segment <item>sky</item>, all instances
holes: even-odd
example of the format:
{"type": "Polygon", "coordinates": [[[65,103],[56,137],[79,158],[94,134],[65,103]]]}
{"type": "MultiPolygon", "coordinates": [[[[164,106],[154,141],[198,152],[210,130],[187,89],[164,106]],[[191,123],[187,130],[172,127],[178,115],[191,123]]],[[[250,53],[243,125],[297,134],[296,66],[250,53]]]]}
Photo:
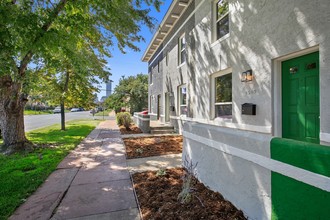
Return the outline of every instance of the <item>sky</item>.
{"type": "MultiPolygon", "coordinates": [[[[118,83],[122,75],[127,76],[136,75],[140,73],[147,74],[148,68],[147,62],[141,62],[142,57],[150,42],[154,34],[145,26],[141,26],[141,30],[140,34],[145,38],[145,42],[135,43],[140,48],[140,52],[135,52],[129,49],[126,49],[126,54],[122,54],[117,47],[113,47],[111,51],[113,57],[107,59],[108,65],[111,69],[112,76],[109,78],[113,81],[112,86],[112,91],[118,83]]],[[[164,3],[160,6],[160,12],[157,12],[154,7],[150,7],[151,10],[149,14],[157,20],[156,28],[160,24],[170,5],[172,1],[170,0],[163,0],[164,3]]],[[[102,90],[98,94],[99,99],[106,94],[106,88],[105,83],[102,83],[100,89],[102,90]]]]}

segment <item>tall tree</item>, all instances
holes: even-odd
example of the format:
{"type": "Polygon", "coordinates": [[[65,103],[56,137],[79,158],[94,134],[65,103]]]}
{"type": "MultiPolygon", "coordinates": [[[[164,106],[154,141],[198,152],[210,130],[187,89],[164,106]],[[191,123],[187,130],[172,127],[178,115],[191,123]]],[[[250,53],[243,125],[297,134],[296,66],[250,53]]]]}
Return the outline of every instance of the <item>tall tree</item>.
{"type": "Polygon", "coordinates": [[[129,107],[131,113],[135,112],[140,111],[148,106],[148,75],[144,74],[137,74],[136,76],[122,77],[119,82],[119,84],[114,88],[114,93],[105,101],[109,108],[113,109],[118,112],[121,107],[129,107]]]}
{"type": "MultiPolygon", "coordinates": [[[[24,129],[23,110],[26,104],[31,81],[38,81],[37,70],[47,65],[56,66],[61,66],[60,59],[53,59],[54,55],[62,54],[72,67],[81,70],[78,72],[88,71],[92,61],[85,58],[83,51],[90,53],[88,58],[92,57],[99,64],[104,64],[103,59],[111,56],[110,47],[116,43],[120,50],[124,51],[125,46],[135,50],[139,50],[133,43],[144,39],[139,34],[141,23],[153,29],[153,20],[148,14],[149,10],[142,7],[143,2],[148,5],[153,4],[158,10],[161,0],[113,0],[109,1],[99,0],[9,0],[0,0],[0,126],[4,142],[3,150],[7,153],[26,149],[29,145],[24,129]]],[[[98,70],[103,65],[98,65],[98,70]]]]}

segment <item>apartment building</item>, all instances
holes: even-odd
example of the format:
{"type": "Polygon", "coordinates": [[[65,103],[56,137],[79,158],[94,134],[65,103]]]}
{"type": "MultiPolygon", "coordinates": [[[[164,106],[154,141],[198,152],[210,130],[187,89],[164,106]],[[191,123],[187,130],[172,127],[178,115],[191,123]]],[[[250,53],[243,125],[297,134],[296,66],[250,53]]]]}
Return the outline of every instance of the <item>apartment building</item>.
{"type": "Polygon", "coordinates": [[[213,190],[220,192],[251,219],[330,219],[330,113],[330,2],[326,0],[309,1],[305,0],[288,1],[284,0],[271,1],[261,0],[174,0],[143,56],[142,60],[148,62],[149,82],[149,114],[152,120],[156,120],[173,125],[184,137],[184,148],[183,157],[187,157],[198,165],[196,169],[198,178],[213,190]]]}

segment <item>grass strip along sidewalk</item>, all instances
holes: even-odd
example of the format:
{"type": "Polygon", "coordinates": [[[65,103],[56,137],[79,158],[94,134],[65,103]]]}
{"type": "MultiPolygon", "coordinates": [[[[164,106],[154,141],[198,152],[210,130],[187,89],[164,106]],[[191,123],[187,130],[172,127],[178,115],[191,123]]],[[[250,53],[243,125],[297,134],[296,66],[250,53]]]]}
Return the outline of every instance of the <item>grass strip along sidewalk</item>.
{"type": "Polygon", "coordinates": [[[60,125],[55,125],[32,131],[27,134],[28,139],[41,147],[30,153],[20,153],[9,156],[4,156],[0,154],[0,219],[7,219],[15,210],[18,206],[24,202],[26,198],[36,190],[56,168],[57,166],[71,150],[72,150],[97,126],[100,121],[89,120],[69,121],[66,125],[67,131],[60,131],[60,125]]]}
{"type": "Polygon", "coordinates": [[[24,110],[24,115],[38,115],[43,114],[41,115],[49,114],[53,114],[53,111],[49,110],[43,111],[27,110],[24,110]]]}

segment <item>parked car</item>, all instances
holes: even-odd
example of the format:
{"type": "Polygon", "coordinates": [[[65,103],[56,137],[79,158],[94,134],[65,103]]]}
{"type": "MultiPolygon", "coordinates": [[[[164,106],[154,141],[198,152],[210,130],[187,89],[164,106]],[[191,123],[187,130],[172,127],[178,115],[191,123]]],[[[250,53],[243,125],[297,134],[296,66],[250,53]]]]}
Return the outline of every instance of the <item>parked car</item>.
{"type": "Polygon", "coordinates": [[[85,109],[81,107],[77,108],[80,110],[78,111],[85,111],[85,109]]]}
{"type": "Polygon", "coordinates": [[[61,113],[61,108],[60,107],[56,107],[53,111],[54,114],[59,113],[61,113]]]}
{"type": "Polygon", "coordinates": [[[73,108],[72,107],[71,112],[79,112],[81,110],[78,108],[73,108]]]}

